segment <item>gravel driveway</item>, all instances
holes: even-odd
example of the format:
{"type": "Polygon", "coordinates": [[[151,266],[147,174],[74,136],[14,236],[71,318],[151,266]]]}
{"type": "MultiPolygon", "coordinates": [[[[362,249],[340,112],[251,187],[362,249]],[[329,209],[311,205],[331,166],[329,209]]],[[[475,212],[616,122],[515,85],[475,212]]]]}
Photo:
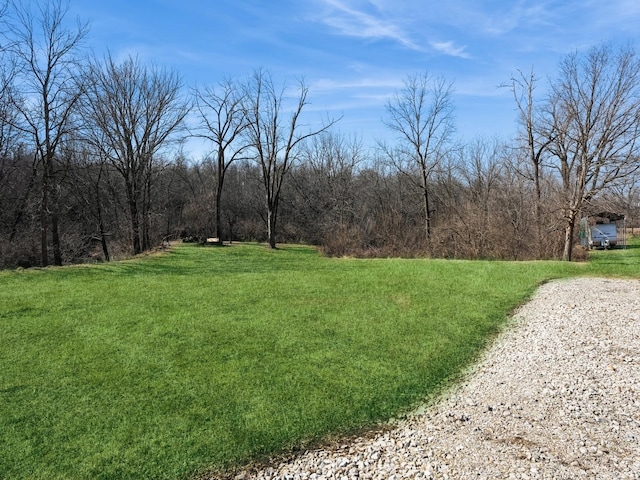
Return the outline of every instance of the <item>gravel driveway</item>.
{"type": "Polygon", "coordinates": [[[494,343],[462,384],[449,392],[442,400],[405,420],[393,428],[371,436],[353,439],[325,450],[313,450],[271,467],[238,473],[237,479],[418,479],[422,478],[481,479],[511,478],[530,479],[640,479],[640,281],[590,278],[556,281],[543,285],[531,301],[516,311],[511,326],[494,343]]]}

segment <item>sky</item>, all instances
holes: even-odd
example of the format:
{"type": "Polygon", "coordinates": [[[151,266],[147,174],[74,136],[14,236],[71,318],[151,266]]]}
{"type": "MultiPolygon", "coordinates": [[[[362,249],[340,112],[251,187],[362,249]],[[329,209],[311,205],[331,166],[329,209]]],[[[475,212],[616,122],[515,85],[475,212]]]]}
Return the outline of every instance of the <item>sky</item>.
{"type": "MultiPolygon", "coordinates": [[[[259,67],[269,71],[278,86],[294,87],[302,77],[309,89],[305,121],[309,129],[325,120],[341,118],[335,128],[342,134],[359,138],[368,147],[380,140],[391,140],[391,133],[384,125],[387,103],[409,76],[426,73],[453,82],[457,136],[464,140],[486,137],[513,138],[517,129],[515,105],[511,92],[503,86],[519,71],[533,72],[544,81],[557,75],[559,62],[567,55],[604,42],[639,47],[640,27],[640,1],[634,0],[250,0],[69,0],[70,15],[91,22],[87,46],[100,56],[109,51],[116,60],[132,55],[147,63],[176,70],[187,88],[215,84],[226,79],[244,80],[259,67]]],[[[191,144],[191,156],[205,155],[206,146],[191,144]]]]}

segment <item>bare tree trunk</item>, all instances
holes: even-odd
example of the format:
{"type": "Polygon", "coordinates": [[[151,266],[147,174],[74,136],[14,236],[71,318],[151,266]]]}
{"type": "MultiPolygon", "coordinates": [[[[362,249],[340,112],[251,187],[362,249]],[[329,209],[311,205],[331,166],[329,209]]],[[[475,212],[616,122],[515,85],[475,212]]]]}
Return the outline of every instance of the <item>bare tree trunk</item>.
{"type": "Polygon", "coordinates": [[[572,256],[573,244],[575,225],[575,219],[576,215],[574,212],[570,212],[569,216],[567,219],[567,223],[565,227],[564,246],[562,259],[565,261],[572,261],[572,256]]]}
{"type": "Polygon", "coordinates": [[[424,183],[423,188],[423,195],[425,215],[425,226],[426,240],[428,248],[430,249],[431,239],[431,217],[429,195],[429,191],[426,184],[427,180],[426,175],[424,175],[423,180],[424,183]]]}
{"type": "Polygon", "coordinates": [[[99,231],[102,249],[106,263],[110,261],[110,256],[108,248],[106,231],[105,229],[102,212],[102,208],[98,198],[97,205],[97,211],[99,231]]]}
{"type": "Polygon", "coordinates": [[[535,203],[534,208],[536,228],[536,241],[537,257],[542,258],[544,252],[543,241],[542,211],[542,196],[540,180],[540,167],[538,162],[534,162],[534,173],[535,195],[534,201],[535,203]]]}
{"type": "Polygon", "coordinates": [[[61,266],[62,262],[61,245],[59,233],[57,206],[58,202],[58,194],[54,182],[53,158],[49,158],[48,163],[48,168],[49,186],[51,193],[49,196],[49,205],[51,221],[52,244],[54,259],[54,265],[61,266]]]}
{"type": "Polygon", "coordinates": [[[106,263],[110,261],[110,257],[107,240],[107,235],[104,223],[100,191],[100,187],[101,179],[103,174],[104,164],[101,162],[96,182],[94,183],[95,191],[94,189],[96,208],[96,213],[102,249],[106,263]]]}
{"type": "Polygon", "coordinates": [[[268,208],[267,217],[268,239],[268,244],[271,249],[276,249],[276,224],[277,216],[274,208],[268,208]]]}
{"type": "Polygon", "coordinates": [[[224,150],[221,146],[219,149],[218,156],[216,193],[215,202],[215,236],[222,242],[221,217],[221,204],[224,180],[225,169],[224,150]]]}
{"type": "Polygon", "coordinates": [[[48,266],[48,197],[48,191],[46,179],[43,179],[43,183],[40,213],[40,226],[41,248],[41,266],[44,267],[48,266]]]}
{"type": "Polygon", "coordinates": [[[54,259],[54,265],[61,267],[62,263],[61,244],[59,235],[58,220],[58,215],[54,207],[51,213],[52,235],[52,243],[54,259]]]}
{"type": "Polygon", "coordinates": [[[219,183],[216,190],[216,198],[215,203],[216,201],[215,214],[215,237],[222,241],[221,215],[221,209],[222,189],[219,183]]]}
{"type": "Polygon", "coordinates": [[[150,172],[145,181],[143,190],[142,203],[142,251],[145,251],[151,248],[150,223],[151,197],[151,187],[150,172]]]}
{"type": "Polygon", "coordinates": [[[127,194],[131,225],[132,245],[134,255],[140,254],[142,252],[140,235],[140,223],[138,207],[136,199],[135,187],[131,185],[127,185],[127,194]]]}

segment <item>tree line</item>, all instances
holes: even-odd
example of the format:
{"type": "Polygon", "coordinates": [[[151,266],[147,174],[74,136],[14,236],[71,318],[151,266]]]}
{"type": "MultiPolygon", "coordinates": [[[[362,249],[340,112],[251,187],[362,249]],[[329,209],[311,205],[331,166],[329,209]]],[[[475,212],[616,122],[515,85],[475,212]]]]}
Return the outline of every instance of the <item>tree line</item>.
{"type": "Polygon", "coordinates": [[[268,70],[256,69],[249,77],[188,89],[175,71],[144,63],[134,56],[117,62],[110,54],[100,59],[86,53],[89,24],[69,21],[67,8],[58,0],[4,4],[0,13],[0,268],[105,260],[141,253],[178,237],[190,240],[214,237],[221,241],[264,241],[274,249],[278,242],[303,242],[321,246],[328,255],[525,259],[548,258],[573,259],[579,219],[599,211],[612,210],[626,215],[631,225],[638,220],[638,140],[640,136],[640,63],[633,47],[604,44],[569,55],[561,62],[557,76],[544,82],[533,73],[518,72],[503,86],[512,91],[520,134],[514,139],[478,139],[463,143],[456,139],[452,81],[425,72],[407,77],[403,85],[387,102],[384,122],[393,139],[365,147],[357,135],[340,132],[337,118],[310,130],[302,120],[310,91],[302,79],[293,87],[276,84],[268,70]],[[211,153],[200,160],[188,157],[179,147],[187,137],[201,138],[211,153]]]}

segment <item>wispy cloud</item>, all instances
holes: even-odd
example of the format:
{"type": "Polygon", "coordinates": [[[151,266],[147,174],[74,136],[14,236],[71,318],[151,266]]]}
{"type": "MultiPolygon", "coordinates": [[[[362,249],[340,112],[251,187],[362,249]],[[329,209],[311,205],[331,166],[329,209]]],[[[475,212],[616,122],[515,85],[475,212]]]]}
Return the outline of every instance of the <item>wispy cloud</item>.
{"type": "Polygon", "coordinates": [[[386,102],[396,90],[402,87],[402,76],[397,72],[388,72],[378,71],[375,75],[371,72],[364,76],[356,74],[347,78],[318,78],[308,86],[313,95],[327,110],[344,111],[355,108],[382,108],[386,102]]]}
{"type": "Polygon", "coordinates": [[[381,12],[380,5],[375,2],[360,2],[360,8],[353,6],[353,2],[349,0],[321,0],[325,7],[325,12],[319,20],[334,29],[338,34],[361,38],[377,40],[386,39],[394,41],[412,50],[421,50],[420,46],[412,40],[402,27],[381,12]]]}
{"type": "Polygon", "coordinates": [[[487,34],[492,35],[501,36],[522,28],[538,28],[542,29],[551,25],[553,18],[553,14],[550,10],[549,2],[544,2],[532,5],[527,2],[518,1],[508,6],[510,8],[502,8],[496,11],[486,10],[476,12],[476,16],[480,28],[487,34]]]}
{"type": "Polygon", "coordinates": [[[433,41],[435,42],[430,42],[430,46],[437,51],[446,55],[468,59],[472,57],[465,51],[467,47],[461,46],[457,46],[451,41],[437,42],[433,41]]]}
{"type": "Polygon", "coordinates": [[[376,89],[395,89],[402,86],[402,78],[391,77],[389,78],[359,78],[342,80],[323,78],[314,82],[312,86],[314,90],[322,92],[334,91],[352,89],[356,89],[362,91],[376,89]]]}
{"type": "Polygon", "coordinates": [[[581,5],[584,17],[587,21],[586,24],[599,29],[610,29],[614,32],[619,34],[624,33],[630,33],[635,37],[637,34],[637,27],[640,20],[640,3],[636,0],[610,0],[605,3],[591,0],[585,5],[581,5]]]}

